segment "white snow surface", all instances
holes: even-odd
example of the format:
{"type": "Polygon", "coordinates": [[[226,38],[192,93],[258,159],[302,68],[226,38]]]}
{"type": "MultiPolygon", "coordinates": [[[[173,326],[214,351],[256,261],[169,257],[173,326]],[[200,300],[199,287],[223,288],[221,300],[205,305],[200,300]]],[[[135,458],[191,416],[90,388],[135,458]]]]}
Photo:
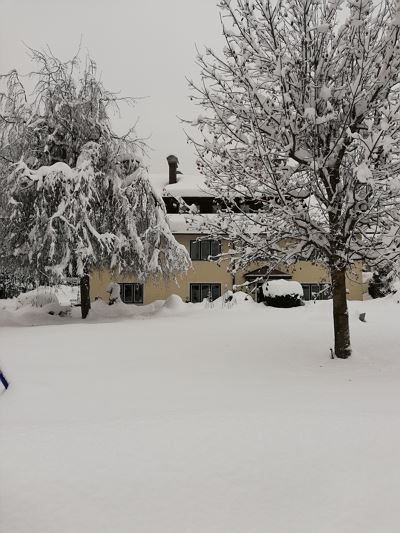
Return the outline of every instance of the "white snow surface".
{"type": "Polygon", "coordinates": [[[296,281],[287,280],[283,279],[278,279],[265,282],[262,287],[264,296],[271,297],[283,296],[290,295],[294,295],[302,297],[304,293],[302,287],[300,283],[296,281]]]}
{"type": "Polygon", "coordinates": [[[15,308],[15,301],[0,302],[1,367],[12,385],[0,397],[0,503],[1,531],[8,533],[339,533],[396,533],[399,524],[400,374],[400,310],[398,294],[379,300],[349,303],[354,354],[348,361],[330,360],[328,347],[332,346],[331,301],[322,301],[291,309],[275,309],[238,297],[238,305],[222,306],[223,299],[210,308],[202,304],[184,304],[178,297],[141,307],[95,302],[88,320],[47,315],[43,308],[15,308]],[[359,312],[366,312],[366,323],[359,322],[359,312]],[[22,325],[45,324],[34,328],[22,325]]]}

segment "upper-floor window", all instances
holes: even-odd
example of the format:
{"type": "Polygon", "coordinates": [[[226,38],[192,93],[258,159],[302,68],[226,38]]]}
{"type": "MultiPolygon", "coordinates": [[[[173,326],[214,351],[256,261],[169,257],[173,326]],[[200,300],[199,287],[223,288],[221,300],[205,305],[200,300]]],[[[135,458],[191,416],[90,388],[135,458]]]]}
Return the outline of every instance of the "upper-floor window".
{"type": "Polygon", "coordinates": [[[192,260],[197,261],[204,261],[211,260],[217,256],[221,253],[221,246],[219,241],[211,239],[209,240],[200,240],[202,241],[192,240],[190,242],[190,256],[192,260]]]}

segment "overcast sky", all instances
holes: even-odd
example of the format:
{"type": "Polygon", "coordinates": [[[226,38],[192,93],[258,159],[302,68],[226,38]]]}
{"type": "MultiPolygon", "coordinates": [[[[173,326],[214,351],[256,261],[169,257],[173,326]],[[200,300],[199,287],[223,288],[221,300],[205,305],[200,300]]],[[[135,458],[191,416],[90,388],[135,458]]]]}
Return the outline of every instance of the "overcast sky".
{"type": "Polygon", "coordinates": [[[109,90],[120,91],[124,95],[149,97],[138,102],[135,110],[123,108],[124,122],[127,126],[139,117],[138,134],[149,137],[148,144],[152,147],[150,167],[153,172],[162,172],[167,170],[166,156],[172,153],[179,157],[181,170],[186,173],[195,173],[195,155],[192,147],[186,143],[186,138],[177,116],[192,118],[200,113],[189,100],[189,92],[185,76],[197,78],[199,71],[195,64],[195,44],[202,48],[205,44],[217,49],[222,49],[222,37],[216,0],[0,0],[1,13],[0,30],[0,73],[15,68],[23,73],[29,72],[32,66],[23,43],[35,48],[43,48],[47,43],[56,56],[63,60],[69,59],[74,55],[82,34],[83,46],[97,62],[105,85],[109,90]]]}

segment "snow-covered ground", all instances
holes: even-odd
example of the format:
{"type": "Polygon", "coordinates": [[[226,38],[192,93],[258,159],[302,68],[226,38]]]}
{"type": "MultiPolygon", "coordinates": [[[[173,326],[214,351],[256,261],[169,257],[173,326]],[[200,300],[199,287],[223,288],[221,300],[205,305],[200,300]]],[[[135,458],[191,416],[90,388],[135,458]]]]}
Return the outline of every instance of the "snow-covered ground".
{"type": "Polygon", "coordinates": [[[331,360],[331,302],[320,302],[293,309],[272,309],[246,301],[230,307],[181,304],[174,299],[145,308],[96,304],[90,320],[83,322],[77,318],[46,315],[43,310],[13,309],[10,303],[0,306],[1,365],[12,385],[0,398],[0,531],[8,533],[397,533],[400,521],[400,307],[395,296],[381,300],[351,303],[350,309],[354,356],[348,361],[331,360]],[[366,312],[367,324],[358,321],[359,312],[366,312]],[[15,327],[48,323],[37,327],[15,327]]]}

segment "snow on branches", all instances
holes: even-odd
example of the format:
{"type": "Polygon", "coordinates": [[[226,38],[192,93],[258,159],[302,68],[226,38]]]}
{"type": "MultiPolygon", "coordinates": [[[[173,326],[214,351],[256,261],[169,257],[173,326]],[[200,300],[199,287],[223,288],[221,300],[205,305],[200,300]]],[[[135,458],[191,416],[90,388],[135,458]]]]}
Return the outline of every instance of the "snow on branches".
{"type": "Polygon", "coordinates": [[[203,134],[204,142],[194,141],[199,154],[199,166],[217,195],[225,199],[228,212],[243,212],[233,224],[239,263],[245,263],[249,257],[291,259],[316,256],[340,269],[362,258],[377,263],[398,254],[399,200],[400,185],[399,132],[400,105],[399,90],[400,45],[399,2],[384,2],[375,7],[372,1],[359,0],[355,2],[299,0],[271,2],[264,0],[221,0],[220,5],[226,44],[222,56],[209,49],[198,57],[203,84],[193,87],[193,99],[205,110],[194,123],[203,134]],[[297,249],[279,246],[283,239],[296,239],[297,249]],[[263,238],[255,239],[252,225],[258,225],[263,238]],[[341,24],[338,15],[342,7],[348,15],[341,24]],[[257,203],[257,208],[249,211],[247,199],[257,203]]]}
{"type": "MultiPolygon", "coordinates": [[[[300,258],[312,258],[324,262],[330,268],[333,284],[334,309],[340,308],[341,317],[346,317],[345,270],[357,260],[367,260],[370,264],[391,261],[400,254],[400,151],[399,147],[400,117],[400,1],[391,0],[375,3],[370,0],[277,0],[219,0],[225,45],[221,55],[209,49],[197,57],[201,72],[201,84],[191,83],[193,100],[202,107],[202,114],[193,123],[202,133],[203,141],[192,140],[198,151],[200,169],[208,178],[207,184],[226,205],[224,217],[210,228],[211,234],[225,233],[233,243],[233,265],[241,268],[253,260],[267,260],[272,267],[278,262],[290,263],[300,258]]],[[[342,346],[340,357],[347,357],[350,351],[342,346]]]]}
{"type": "Polygon", "coordinates": [[[93,268],[105,267],[118,272],[134,273],[141,278],[150,275],[184,270],[188,265],[187,254],[174,239],[166,222],[165,211],[161,200],[154,195],[143,167],[137,168],[133,173],[121,178],[116,169],[106,174],[95,169],[100,155],[100,146],[92,142],[84,145],[75,169],[61,162],[31,170],[24,162],[20,162],[9,179],[9,219],[6,223],[8,239],[7,248],[18,268],[37,272],[45,279],[59,281],[68,276],[82,276],[93,268]]]}
{"type": "Polygon", "coordinates": [[[0,177],[4,185],[0,207],[4,212],[5,223],[2,230],[1,258],[3,262],[42,281],[59,281],[68,276],[85,276],[94,268],[108,268],[116,272],[133,273],[140,279],[153,274],[168,274],[186,270],[190,262],[186,250],[176,242],[168,226],[163,202],[152,190],[142,158],[144,146],[132,127],[125,135],[118,136],[111,127],[110,112],[122,101],[133,103],[132,98],[124,99],[105,89],[98,76],[95,62],[88,57],[83,68],[77,55],[71,61],[61,62],[50,52],[31,51],[34,60],[38,65],[38,70],[31,75],[37,83],[30,100],[16,71],[0,78],[6,88],[0,94],[0,177]]]}

